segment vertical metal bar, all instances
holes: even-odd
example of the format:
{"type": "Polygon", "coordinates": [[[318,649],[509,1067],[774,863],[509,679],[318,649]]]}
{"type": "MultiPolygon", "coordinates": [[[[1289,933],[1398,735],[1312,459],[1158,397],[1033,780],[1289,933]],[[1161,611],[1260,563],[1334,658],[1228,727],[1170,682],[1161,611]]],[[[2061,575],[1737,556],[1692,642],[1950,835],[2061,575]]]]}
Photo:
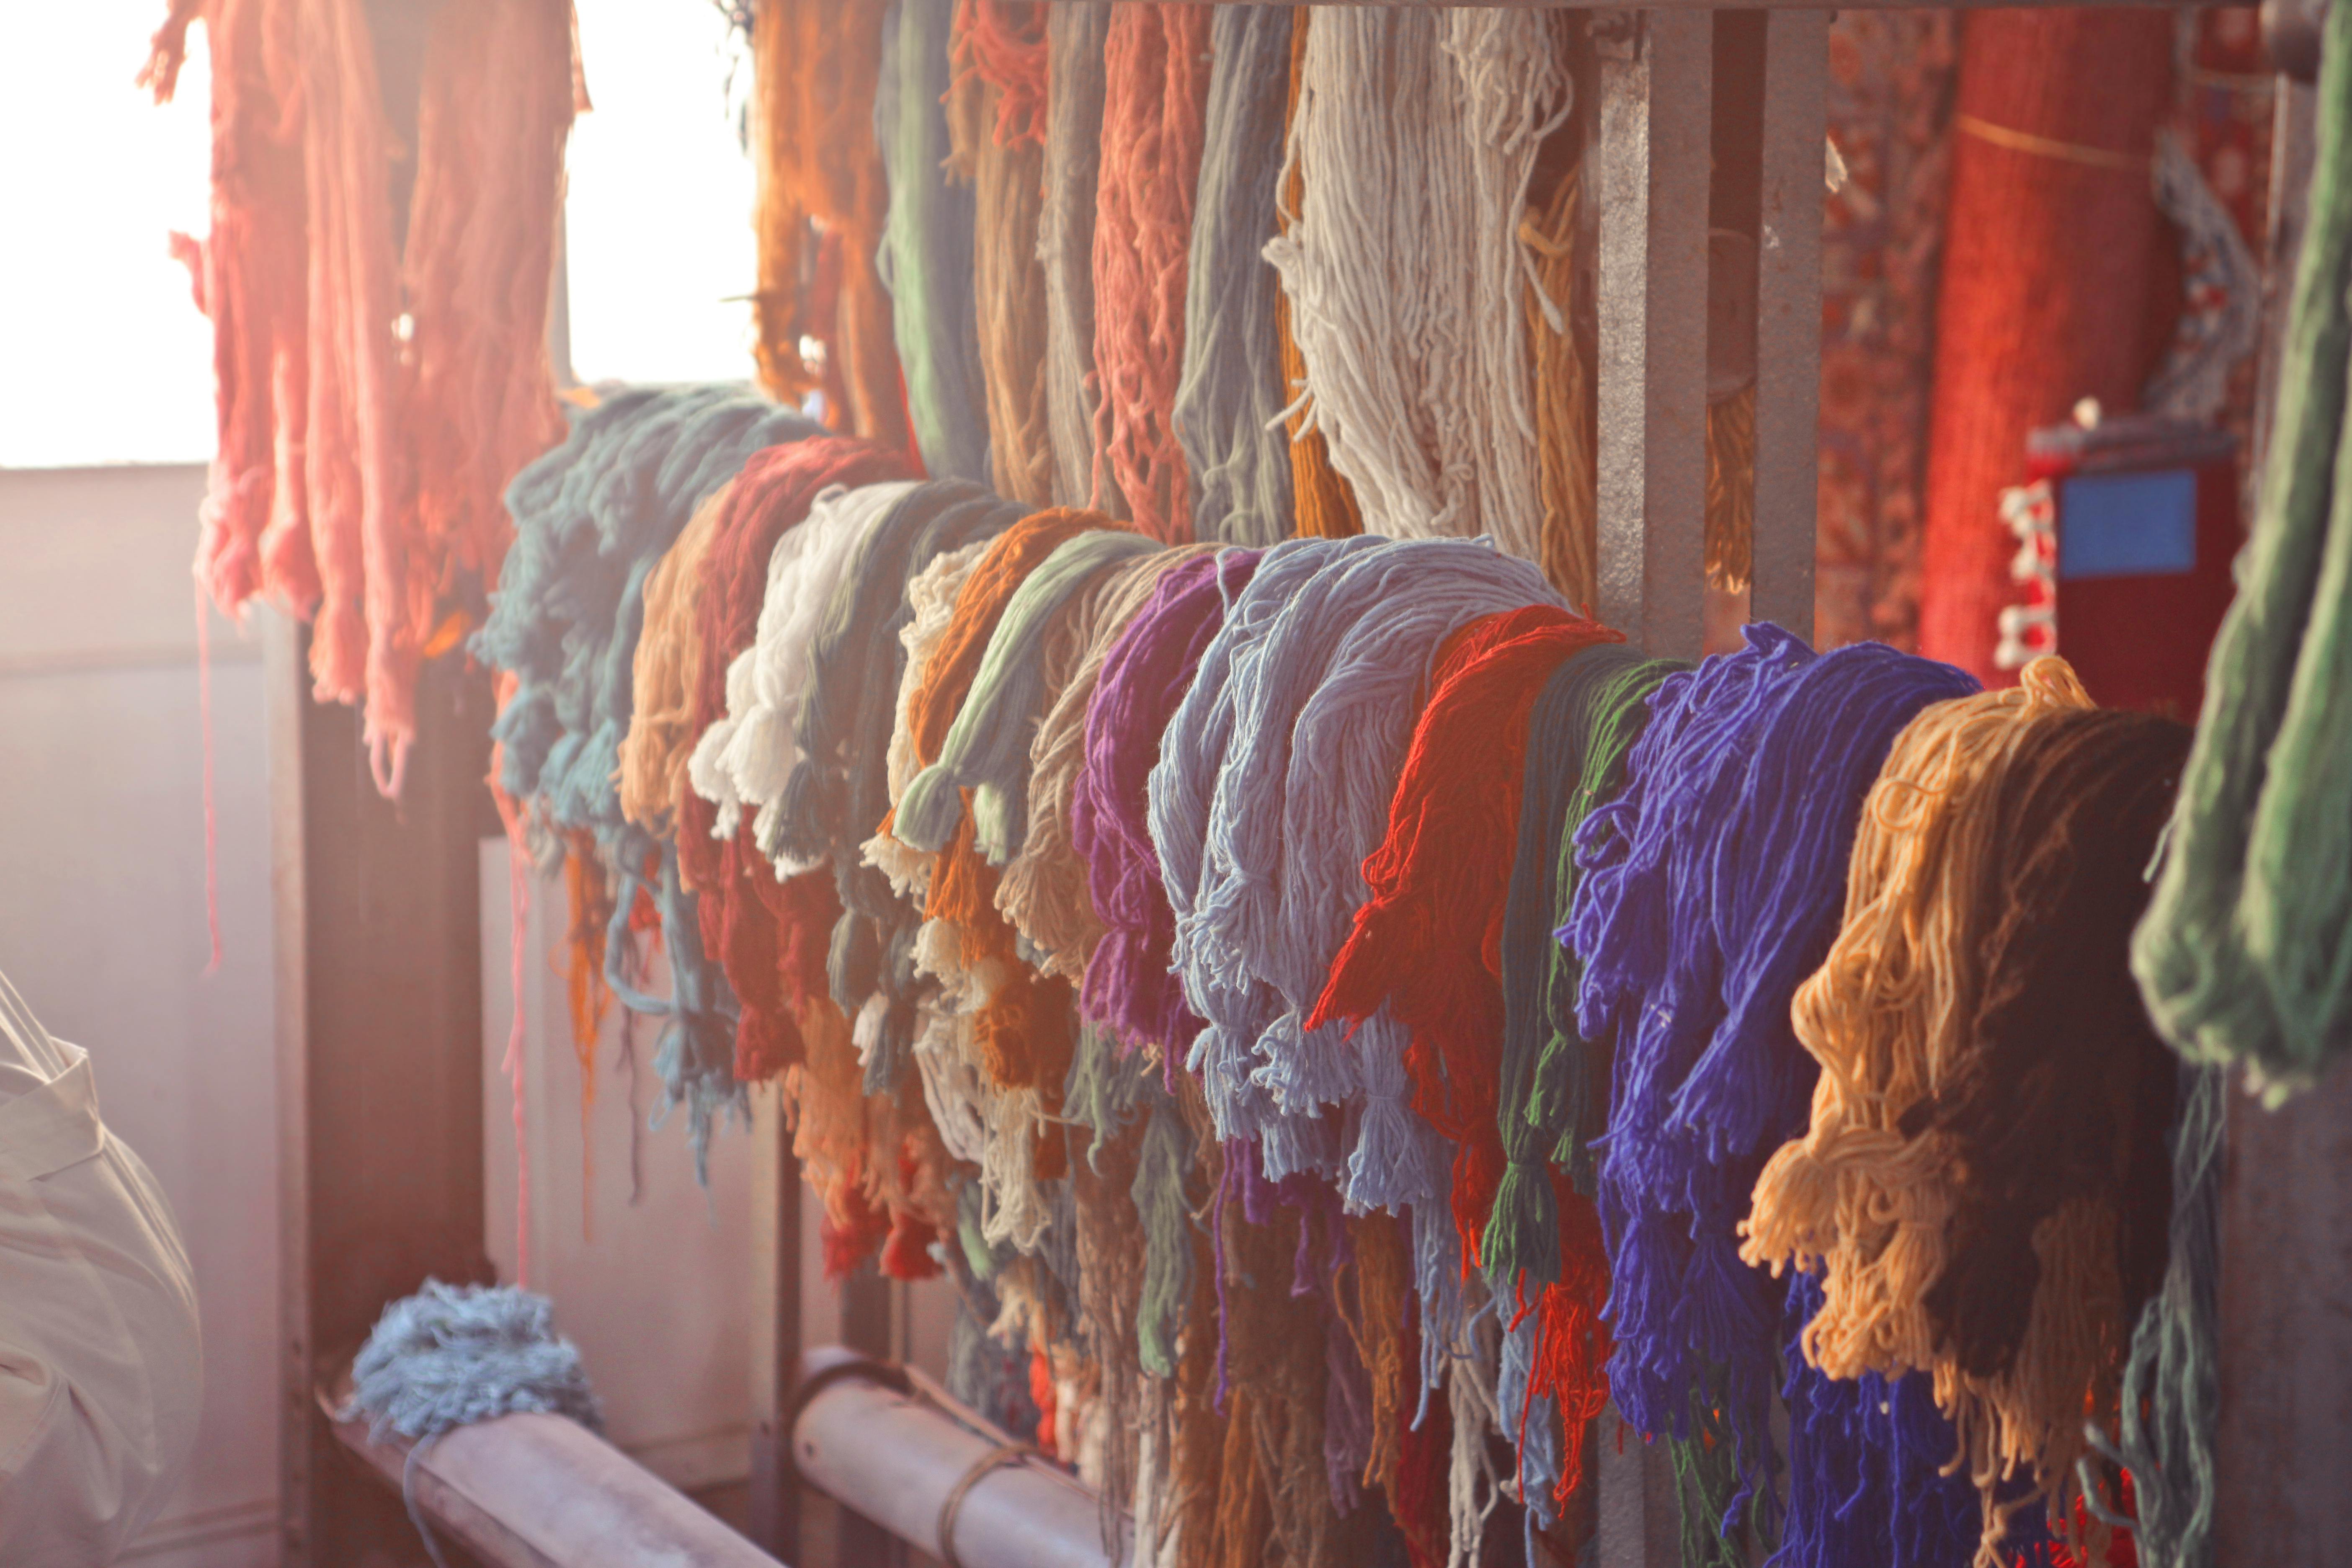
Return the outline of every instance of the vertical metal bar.
{"type": "MultiPolygon", "coordinates": [[[[2231,1101],[2220,1216],[2220,1395],[2213,1560],[2222,1564],[2337,1563],[2352,1533],[2352,1070],[2339,1066],[2326,1080],[2272,1112],[2241,1094],[2231,1101]]],[[[2315,89],[2281,76],[2274,121],[2269,280],[2254,468],[2278,405],[2277,377],[2296,264],[2305,227],[2315,142],[2315,89]]]]}
{"type": "Polygon", "coordinates": [[[800,1489],[791,1454],[791,1434],[784,1426],[800,1366],[802,1349],[802,1196],[778,1086],[768,1084],[752,1092],[754,1164],[751,1210],[752,1434],[750,1469],[749,1526],[752,1541],[784,1563],[802,1563],[800,1489]]]}
{"type": "Polygon", "coordinates": [[[1592,25],[1601,81],[1598,285],[1599,568],[1601,616],[1653,654],[1696,657],[1702,647],[1707,243],[1713,26],[1709,11],[1601,12],[1592,25]]]}
{"type": "Polygon", "coordinates": [[[1620,1417],[1612,1403],[1597,1419],[1594,1433],[1598,1456],[1595,1471],[1598,1490],[1596,1532],[1597,1568],[1671,1568],[1680,1561],[1680,1520],[1670,1454],[1664,1441],[1647,1442],[1620,1417]]]}
{"type": "Polygon", "coordinates": [[[1767,13],[1762,143],[1762,221],[1759,245],[1759,290],[1752,618],[1775,622],[1811,641],[1813,635],[1818,468],[1821,308],[1828,12],[1775,9],[1767,13]]]}

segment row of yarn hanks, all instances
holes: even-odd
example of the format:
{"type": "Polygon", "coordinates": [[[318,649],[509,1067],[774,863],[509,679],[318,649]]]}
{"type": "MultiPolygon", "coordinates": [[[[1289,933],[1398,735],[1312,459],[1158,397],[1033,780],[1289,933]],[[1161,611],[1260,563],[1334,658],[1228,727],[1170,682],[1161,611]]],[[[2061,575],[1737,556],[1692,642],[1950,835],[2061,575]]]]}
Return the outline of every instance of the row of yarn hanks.
{"type": "MultiPolygon", "coordinates": [[[[760,853],[748,826],[723,837],[715,832],[717,806],[699,794],[681,789],[677,808],[677,845],[682,880],[697,893],[705,947],[719,953],[740,1006],[735,1068],[739,1081],[761,1081],[798,1058],[801,1045],[793,1013],[825,993],[824,957],[839,909],[829,878],[819,871],[781,881],[760,853]]],[[[855,437],[822,437],[755,453],[736,477],[701,566],[693,631],[701,641],[687,732],[697,739],[724,716],[726,671],[755,637],[771,557],[781,537],[804,521],[816,496],[830,486],[881,483],[908,477],[912,458],[855,437]]]]}
{"type": "Polygon", "coordinates": [[[576,103],[570,11],[558,0],[505,0],[435,14],[425,36],[413,187],[404,226],[396,226],[383,171],[392,154],[368,18],[358,0],[173,0],[142,76],[162,101],[173,94],[192,22],[205,21],[214,66],[214,229],[203,242],[175,236],[174,247],[194,271],[197,302],[214,322],[218,443],[203,509],[196,575],[226,612],[262,595],[314,623],[310,662],[320,700],[364,703],[364,732],[377,788],[396,795],[414,731],[416,673],[445,601],[475,615],[480,592],[495,584],[509,533],[499,495],[509,478],[563,435],[542,338],[564,150],[576,103]]]}
{"type": "Polygon", "coordinates": [[[752,452],[819,434],[811,422],[731,386],[622,391],[578,418],[565,444],[520,473],[506,494],[517,537],[484,625],[471,643],[476,657],[515,678],[493,730],[500,761],[499,787],[551,828],[593,837],[613,901],[602,947],[604,976],[614,994],[635,1011],[667,1019],[656,1058],[669,1101],[688,1107],[691,1140],[700,1158],[719,1113],[740,1101],[733,1072],[732,997],[702,949],[695,902],[677,879],[675,847],[624,817],[617,785],[621,743],[634,720],[633,675],[648,580],[698,507],[730,481],[752,452]],[[634,934],[641,895],[653,902],[668,964],[669,995],[649,995],[636,974],[634,934]]]}
{"type": "Polygon", "coordinates": [[[2352,325],[2346,288],[2352,276],[2352,18],[2330,14],[2326,23],[2308,232],[2300,247],[2277,415],[2251,540],[2236,568],[2239,592],[2212,647],[2197,739],[2147,918],[2135,939],[2133,963],[2147,1008],[2164,1036],[2189,1059],[2238,1070],[2273,1103],[2312,1083],[2341,1058],[2352,1036],[2351,838],[2339,808],[2352,769],[2352,720],[2343,710],[2352,677],[2352,493],[2338,483],[2352,325]]]}
{"type": "Polygon", "coordinates": [[[754,300],[761,384],[775,397],[795,403],[822,388],[835,426],[902,448],[909,437],[889,298],[876,267],[889,199],[882,156],[872,130],[886,7],[879,0],[767,0],[750,10],[754,86],[750,129],[757,177],[758,282],[754,300]],[[812,366],[803,353],[808,339],[824,346],[820,363],[812,366]],[[815,284],[822,279],[831,283],[830,299],[815,284]]]}
{"type": "Polygon", "coordinates": [[[1087,754],[1087,720],[1106,659],[1120,637],[1152,597],[1163,577],[1187,562],[1212,557],[1214,546],[1194,545],[1143,554],[1096,576],[1045,650],[1042,661],[1045,689],[1055,693],[1030,743],[1026,830],[1000,882],[997,904],[1045,972],[1078,983],[1105,929],[1089,895],[1088,867],[1073,844],[1074,797],[1087,754]]]}
{"type": "Polygon", "coordinates": [[[1296,7],[1234,5],[1216,8],[1212,25],[1212,66],[1186,279],[1182,370],[1171,419],[1188,464],[1193,538],[1256,546],[1271,544],[1293,531],[1291,460],[1280,425],[1289,396],[1283,387],[1276,317],[1282,297],[1278,279],[1262,254],[1275,234],[1288,92],[1296,7]]]}
{"type": "Polygon", "coordinates": [[[1820,1307],[1801,1340],[1807,1358],[1836,1376],[1932,1372],[1937,1401],[1956,1420],[1985,1510],[1980,1562],[1995,1562],[2011,1514],[2041,1491],[2059,1513],[2083,1448],[2082,1418],[2113,1409],[2126,1328],[2162,1272],[2169,1187],[2159,1135],[2171,1118],[2175,1070],[2134,1003],[2126,952],[2147,894],[2142,870],[2172,797],[2188,736],[2166,720],[2096,710],[2061,660],[2029,665],[2020,688],[1931,709],[1905,731],[1874,788],[1850,872],[1846,921],[1826,962],[1796,999],[1800,1038],[1823,1066],[1809,1132],[1777,1154],[1757,1184],[1747,1256],[1820,1271],[1820,1307]],[[2029,1470],[2033,1492],[1997,1499],[1996,1482],[2029,1470]]]}
{"type": "Polygon", "coordinates": [[[1319,13],[1308,30],[1286,156],[1300,175],[1299,205],[1265,252],[1280,273],[1315,427],[1326,437],[1333,465],[1350,483],[1367,530],[1400,536],[1491,533],[1514,555],[1541,556],[1539,467],[1523,309],[1529,260],[1520,232],[1531,173],[1543,139],[1567,119],[1571,89],[1557,35],[1565,25],[1542,12],[1395,10],[1362,6],[1319,13]]]}
{"type": "Polygon", "coordinates": [[[978,346],[985,389],[992,487],[1008,499],[1043,506],[1054,501],[1054,454],[1047,426],[1045,275],[1039,245],[1043,204],[1047,76],[1046,5],[1035,0],[959,0],[951,45],[956,69],[950,119],[955,172],[973,184],[976,208],[973,263],[978,346]]]}
{"type": "Polygon", "coordinates": [[[1230,549],[1179,563],[1157,583],[1150,596],[1106,652],[1085,719],[1085,759],[1069,801],[1071,845],[1086,865],[1090,903],[1104,930],[1085,963],[1082,1005],[1087,1020],[1114,1032],[1129,1051],[1150,1047],[1165,1051],[1171,1075],[1202,1025],[1183,1005],[1182,989],[1171,973],[1174,919],[1150,838],[1149,779],[1177,708],[1192,686],[1203,655],[1256,568],[1261,552],[1230,549]]]}
{"type": "Polygon", "coordinates": [[[1607,1404],[1608,1333],[1599,1319],[1608,1289],[1607,1266],[1585,1147],[1600,1097],[1593,1095],[1587,1049],[1573,1023],[1577,966],[1550,933],[1569,910],[1576,882],[1571,837],[1592,806],[1622,785],[1625,758],[1647,719],[1647,700],[1665,676],[1688,666],[1644,658],[1621,643],[1584,650],[1557,667],[1529,710],[1516,844],[1492,950],[1500,989],[1496,1121],[1503,1167],[1477,1254],[1491,1292],[1518,1316],[1506,1342],[1502,1405],[1518,1447],[1520,1492],[1537,1514],[1560,1509],[1572,1521],[1583,1467],[1582,1429],[1607,1404]]]}
{"type": "Polygon", "coordinates": [[[975,194],[950,170],[952,148],[945,104],[951,89],[951,27],[956,0],[898,0],[884,20],[880,73],[875,97],[875,126],[888,179],[888,205],[880,254],[882,277],[893,300],[893,322],[915,441],[932,477],[982,479],[989,473],[987,397],[978,343],[973,270],[975,194]]]}
{"type": "Polygon", "coordinates": [[[1744,648],[1664,680],[1653,700],[1650,724],[1630,756],[1624,792],[1592,812],[1575,837],[1580,882],[1565,935],[1583,966],[1577,1022],[1585,1039],[1608,1042],[1613,1087],[1596,1182],[1610,1264],[1611,1387],[1618,1408],[1642,1431],[1673,1436],[1682,1447],[1686,1536],[1738,1541],[1747,1521],[1769,1540],[1774,1523],[1769,1417],[1780,1303],[1767,1275],[1742,1263],[1736,1227],[1766,1154],[1801,1130],[1816,1068],[1790,1032],[1790,998],[1836,935],[1846,857],[1864,800],[1898,731],[1929,703],[1970,693],[1976,684],[1960,671],[1866,644],[1817,656],[1784,629],[1750,626],[1744,648]]]}
{"type": "Polygon", "coordinates": [[[1114,9],[1104,39],[1104,91],[1092,255],[1094,356],[1101,396],[1096,414],[1097,451],[1139,530],[1159,540],[1181,542],[1192,535],[1189,480],[1172,423],[1183,359],[1188,265],[1210,80],[1211,12],[1196,5],[1153,0],[1114,9]]]}

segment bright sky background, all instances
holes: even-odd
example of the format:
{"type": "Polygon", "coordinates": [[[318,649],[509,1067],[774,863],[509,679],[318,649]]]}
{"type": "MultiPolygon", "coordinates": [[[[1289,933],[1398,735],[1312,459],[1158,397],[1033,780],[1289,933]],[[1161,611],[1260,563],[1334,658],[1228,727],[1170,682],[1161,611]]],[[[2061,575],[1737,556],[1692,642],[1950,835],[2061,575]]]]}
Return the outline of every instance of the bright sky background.
{"type": "MultiPolygon", "coordinates": [[[[214,445],[210,327],[194,306],[187,272],[167,252],[171,231],[205,232],[209,90],[201,25],[173,103],[158,110],[134,83],[163,0],[75,0],[10,7],[8,42],[0,54],[0,202],[9,233],[0,250],[0,468],[205,461],[214,445]]],[[[581,118],[572,142],[567,226],[572,366],[581,380],[747,379],[751,374],[749,294],[754,284],[753,183],[726,100],[729,50],[725,18],[706,0],[577,0],[593,114],[581,118]]]]}

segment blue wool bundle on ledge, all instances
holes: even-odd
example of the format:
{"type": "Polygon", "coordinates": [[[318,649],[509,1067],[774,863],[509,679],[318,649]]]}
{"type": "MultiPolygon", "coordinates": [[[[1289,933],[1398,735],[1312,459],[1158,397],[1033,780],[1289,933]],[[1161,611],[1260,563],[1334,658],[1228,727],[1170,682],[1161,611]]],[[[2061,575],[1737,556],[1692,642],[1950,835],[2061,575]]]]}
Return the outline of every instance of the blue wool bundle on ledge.
{"type": "Polygon", "coordinates": [[[420,1293],[390,1304],[353,1363],[353,1389],[342,1418],[366,1417],[372,1442],[392,1434],[428,1440],[458,1426],[509,1414],[532,1412],[560,1415],[601,1433],[604,1417],[575,1347],[552,1330],[552,1304],[546,1297],[512,1287],[451,1286],[428,1279],[420,1293]]]}

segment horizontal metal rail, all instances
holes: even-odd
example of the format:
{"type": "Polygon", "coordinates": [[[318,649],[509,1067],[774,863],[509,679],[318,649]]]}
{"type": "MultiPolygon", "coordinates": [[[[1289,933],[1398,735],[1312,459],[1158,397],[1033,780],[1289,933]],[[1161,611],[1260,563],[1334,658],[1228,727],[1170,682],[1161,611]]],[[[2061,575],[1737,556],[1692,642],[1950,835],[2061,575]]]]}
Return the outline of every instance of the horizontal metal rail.
{"type": "MultiPolygon", "coordinates": [[[[791,1426],[793,1458],[803,1481],[952,1568],[1113,1568],[1114,1555],[1105,1546],[1105,1512],[1097,1494],[1054,1464],[1011,1442],[915,1373],[866,1360],[841,1347],[820,1347],[803,1354],[802,1389],[791,1426]]],[[[1124,1537],[1124,1517],[1113,1513],[1111,1526],[1124,1537]]]]}
{"type": "Polygon", "coordinates": [[[339,1441],[396,1491],[404,1488],[426,1520],[491,1568],[781,1568],[773,1558],[614,1447],[568,1418],[539,1414],[510,1415],[459,1428],[419,1447],[406,1438],[371,1442],[364,1421],[333,1419],[332,1406],[322,1397],[339,1441]]]}

